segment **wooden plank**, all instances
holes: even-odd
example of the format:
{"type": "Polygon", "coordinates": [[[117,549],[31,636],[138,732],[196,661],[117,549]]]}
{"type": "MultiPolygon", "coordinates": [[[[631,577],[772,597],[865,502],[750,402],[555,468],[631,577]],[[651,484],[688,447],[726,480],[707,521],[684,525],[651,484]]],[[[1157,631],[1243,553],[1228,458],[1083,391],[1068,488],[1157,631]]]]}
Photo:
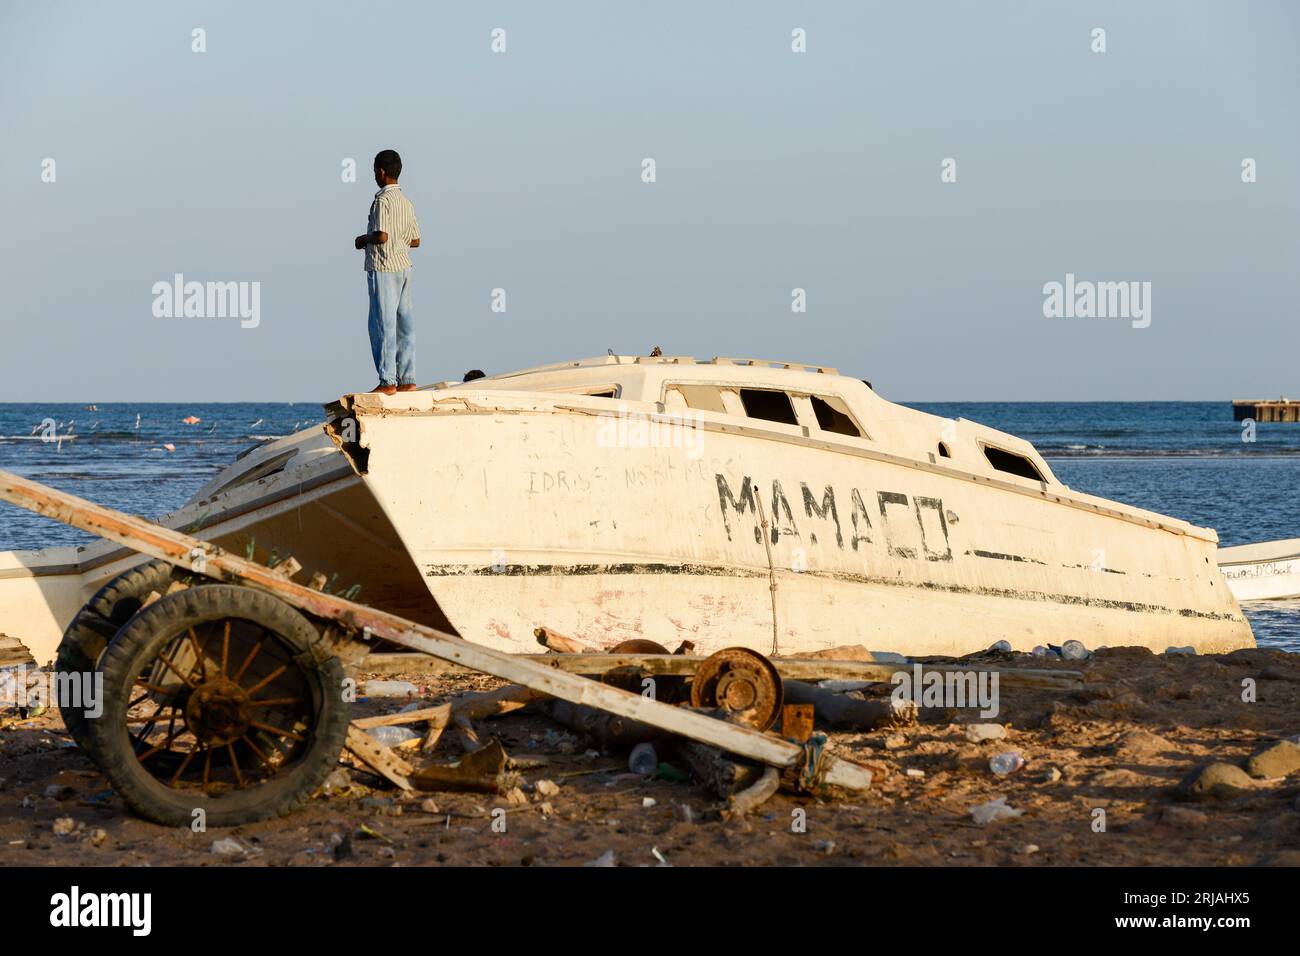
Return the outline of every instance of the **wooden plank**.
{"type": "Polygon", "coordinates": [[[408,791],[413,789],[409,778],[414,769],[390,749],[384,746],[354,724],[349,727],[346,745],[348,750],[364,763],[402,789],[408,791]]]}
{"type": "Polygon", "coordinates": [[[356,719],[352,721],[352,726],[362,729],[401,725],[425,721],[445,729],[450,719],[452,707],[449,703],[437,706],[410,711],[356,719]]]}
{"type": "MultiPolygon", "coordinates": [[[[671,655],[585,654],[511,655],[536,662],[555,669],[578,674],[602,674],[618,667],[638,667],[653,676],[690,676],[705,658],[701,656],[671,655]]],[[[913,674],[913,664],[887,664],[846,660],[825,660],[810,658],[777,657],[771,659],[783,679],[812,681],[828,679],[864,680],[889,683],[895,673],[913,674]]],[[[985,666],[968,666],[957,663],[932,664],[921,661],[922,671],[999,674],[1000,686],[1077,691],[1083,687],[1083,672],[1070,669],[1025,668],[1004,668],[985,666]]],[[[440,674],[470,673],[469,669],[422,655],[399,653],[370,655],[358,667],[368,673],[399,673],[416,670],[440,674]]]]}
{"type": "MultiPolygon", "coordinates": [[[[434,656],[526,686],[547,695],[601,709],[780,768],[794,766],[801,758],[804,750],[796,744],[628,692],[525,659],[466,642],[458,637],[285,579],[263,566],[230,554],[215,545],[0,470],[0,499],[216,580],[260,588],[309,613],[434,656]]],[[[844,760],[827,757],[824,783],[855,789],[870,787],[872,771],[844,760]]]]}

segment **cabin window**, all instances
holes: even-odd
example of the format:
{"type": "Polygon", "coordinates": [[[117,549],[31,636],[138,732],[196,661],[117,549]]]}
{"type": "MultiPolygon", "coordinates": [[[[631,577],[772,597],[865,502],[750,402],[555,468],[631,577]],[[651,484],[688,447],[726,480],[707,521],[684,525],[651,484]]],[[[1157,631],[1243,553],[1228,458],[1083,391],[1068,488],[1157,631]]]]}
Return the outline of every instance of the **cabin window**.
{"type": "Polygon", "coordinates": [[[741,402],[748,417],[797,426],[797,417],[790,398],[785,392],[759,389],[749,389],[741,388],[740,393],[741,402]]]}
{"type": "Polygon", "coordinates": [[[952,458],[949,447],[946,443],[940,442],[938,445],[938,452],[940,457],[947,458],[952,458]]]}
{"type": "Polygon", "coordinates": [[[589,397],[596,397],[612,399],[617,397],[617,391],[613,388],[606,388],[599,390],[586,393],[589,397]]]}
{"type": "Polygon", "coordinates": [[[863,437],[863,433],[841,400],[835,397],[827,397],[809,396],[819,427],[822,431],[854,437],[863,437]]]}
{"type": "Polygon", "coordinates": [[[1035,465],[1026,457],[1009,451],[991,446],[985,446],[984,451],[987,459],[995,470],[1040,482],[1045,481],[1035,465]]]}
{"type": "Polygon", "coordinates": [[[720,389],[715,386],[687,384],[676,384],[669,391],[674,391],[681,395],[687,408],[725,414],[726,410],[720,389]]]}

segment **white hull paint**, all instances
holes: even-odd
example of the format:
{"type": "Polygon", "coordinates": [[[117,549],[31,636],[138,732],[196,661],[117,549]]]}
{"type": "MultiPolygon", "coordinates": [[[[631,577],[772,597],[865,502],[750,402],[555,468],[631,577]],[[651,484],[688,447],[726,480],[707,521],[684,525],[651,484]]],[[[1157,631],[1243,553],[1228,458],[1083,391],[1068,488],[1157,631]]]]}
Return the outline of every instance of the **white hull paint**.
{"type": "Polygon", "coordinates": [[[1238,601],[1281,600],[1300,598],[1300,539],[1289,539],[1220,549],[1219,566],[1230,589],[1238,601]]]}
{"type": "Polygon", "coordinates": [[[673,447],[606,447],[608,409],[597,399],[553,399],[484,391],[471,402],[432,392],[382,399],[360,396],[340,413],[360,422],[365,481],[401,537],[440,606],[466,638],[505,650],[534,651],[533,629],[541,624],[603,647],[634,636],[669,645],[688,638],[704,653],[733,644],[793,655],[851,643],[916,655],[969,653],[1004,638],[1020,649],[1077,638],[1090,646],[1136,644],[1159,650],[1184,643],[1217,652],[1252,645],[1254,637],[1214,565],[1214,532],[1051,486],[970,475],[955,467],[905,460],[823,436],[813,440],[786,426],[741,429],[708,422],[698,458],[673,447]],[[757,498],[772,521],[770,567],[759,524],[757,498]],[[456,449],[455,463],[439,464],[447,447],[456,449]],[[775,636],[770,586],[776,580],[775,636]]]}

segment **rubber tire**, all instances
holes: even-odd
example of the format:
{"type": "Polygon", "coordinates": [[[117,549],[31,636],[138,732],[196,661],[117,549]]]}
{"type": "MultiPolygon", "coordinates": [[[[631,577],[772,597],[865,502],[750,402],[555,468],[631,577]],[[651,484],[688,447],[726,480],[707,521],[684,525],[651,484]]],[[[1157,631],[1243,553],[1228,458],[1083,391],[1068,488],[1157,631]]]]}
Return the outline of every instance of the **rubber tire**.
{"type": "MultiPolygon", "coordinates": [[[[154,560],[128,570],[104,585],[76,615],[65,632],[56,652],[55,672],[80,674],[94,671],[101,655],[111,639],[140,609],[150,592],[164,593],[172,582],[173,566],[161,560],[154,560]]],[[[59,709],[66,728],[75,742],[95,760],[89,739],[89,728],[84,708],[60,701],[59,709]]]]}
{"type": "Polygon", "coordinates": [[[270,594],[244,587],[217,584],[175,592],[138,613],[111,641],[97,668],[104,676],[104,714],[91,723],[91,738],[103,771],[118,794],[138,815],[159,824],[190,827],[196,807],[204,809],[208,827],[233,826],[289,814],[308,800],[336,765],[348,732],[351,710],[343,698],[344,669],[336,656],[306,653],[321,639],[318,631],[301,613],[270,594]],[[314,732],[306,753],[293,767],[252,788],[213,798],[203,794],[176,791],[152,776],[135,758],[124,714],[137,675],[185,627],[227,618],[249,620],[275,633],[294,653],[312,692],[316,715],[314,732]]]}

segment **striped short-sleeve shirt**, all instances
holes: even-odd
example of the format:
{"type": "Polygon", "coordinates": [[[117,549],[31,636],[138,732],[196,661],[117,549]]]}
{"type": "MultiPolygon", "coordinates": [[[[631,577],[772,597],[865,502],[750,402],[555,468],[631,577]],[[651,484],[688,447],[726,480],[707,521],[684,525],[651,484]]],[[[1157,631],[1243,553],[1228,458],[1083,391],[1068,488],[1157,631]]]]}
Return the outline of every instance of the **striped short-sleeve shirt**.
{"type": "Polygon", "coordinates": [[[387,242],[380,244],[369,243],[365,247],[365,270],[371,272],[395,272],[409,269],[413,266],[409,254],[410,242],[419,238],[419,229],[413,205],[403,194],[399,185],[393,184],[383,187],[375,196],[370,209],[368,233],[379,231],[387,233],[387,242]]]}

